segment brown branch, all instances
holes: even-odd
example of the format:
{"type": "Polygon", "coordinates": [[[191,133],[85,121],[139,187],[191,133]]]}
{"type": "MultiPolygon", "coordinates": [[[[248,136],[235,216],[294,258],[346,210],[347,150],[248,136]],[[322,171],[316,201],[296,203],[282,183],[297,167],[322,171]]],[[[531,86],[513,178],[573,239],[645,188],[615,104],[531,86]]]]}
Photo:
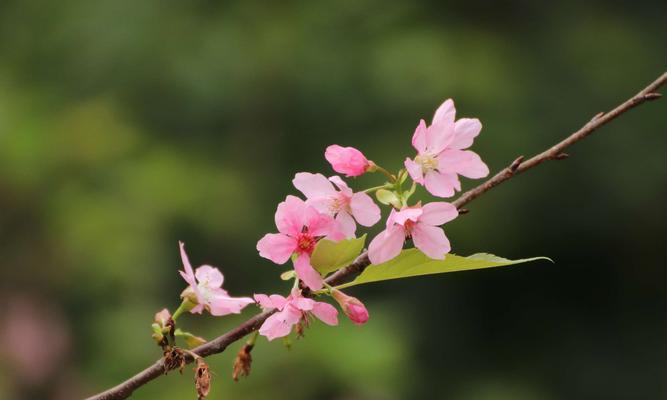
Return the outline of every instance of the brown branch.
{"type": "Polygon", "coordinates": [[[661,94],[654,92],[667,82],[667,71],[656,80],[634,96],[607,113],[602,112],[597,114],[581,128],[559,143],[525,161],[522,156],[513,161],[511,165],[502,170],[482,184],[464,193],[456,200],[452,203],[458,208],[460,208],[494,187],[510,178],[549,160],[560,160],[568,157],[564,150],[573,144],[583,139],[591,134],[600,127],[615,119],[622,114],[639,105],[647,101],[655,100],[660,98],[661,94]]]}
{"type": "MultiPolygon", "coordinates": [[[[459,209],[494,187],[518,174],[549,160],[559,160],[567,157],[563,150],[592,133],[597,129],[629,110],[647,101],[658,99],[662,95],[654,92],[667,82],[667,71],[655,81],[631,98],[607,113],[599,113],[581,128],[562,141],[543,152],[525,161],[523,156],[518,157],[507,167],[480,185],[464,193],[456,200],[452,202],[459,209]]],[[[262,324],[274,311],[266,311],[256,315],[235,328],[207,343],[195,348],[192,352],[200,356],[205,357],[222,352],[231,344],[239,340],[248,334],[257,330],[262,324]]],[[[108,400],[127,399],[133,391],[165,373],[162,358],[144,370],[120,384],[106,391],[88,398],[87,400],[108,400]]],[[[370,263],[365,251],[350,265],[341,269],[327,278],[326,282],[331,285],[337,285],[346,282],[366,268],[370,263]]],[[[193,362],[192,357],[188,356],[187,363],[193,362]]]]}

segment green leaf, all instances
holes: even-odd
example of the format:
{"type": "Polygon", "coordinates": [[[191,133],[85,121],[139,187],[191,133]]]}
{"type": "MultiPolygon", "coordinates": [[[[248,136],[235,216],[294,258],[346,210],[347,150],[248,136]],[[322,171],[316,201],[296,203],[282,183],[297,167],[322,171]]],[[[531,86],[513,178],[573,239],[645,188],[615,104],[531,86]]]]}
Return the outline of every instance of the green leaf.
{"type": "Polygon", "coordinates": [[[347,265],[355,260],[359,255],[363,249],[365,243],[366,233],[358,238],[354,238],[335,242],[325,239],[320,240],[317,244],[311,256],[311,265],[319,272],[324,275],[347,265]]]}
{"type": "Polygon", "coordinates": [[[373,282],[417,276],[487,268],[505,266],[539,260],[547,260],[553,262],[550,258],[538,257],[515,260],[506,259],[491,254],[479,253],[466,257],[448,254],[444,260],[434,260],[429,258],[416,248],[403,250],[400,255],[390,261],[376,265],[369,265],[354,281],[338,286],[339,289],[373,282]]]}

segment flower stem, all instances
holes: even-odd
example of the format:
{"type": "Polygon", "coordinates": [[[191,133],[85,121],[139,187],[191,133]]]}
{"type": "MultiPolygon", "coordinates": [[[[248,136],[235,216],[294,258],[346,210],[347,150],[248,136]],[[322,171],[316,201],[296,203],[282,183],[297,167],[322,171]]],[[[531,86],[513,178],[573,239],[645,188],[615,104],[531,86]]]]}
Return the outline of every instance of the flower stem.
{"type": "Polygon", "coordinates": [[[173,313],[172,318],[175,321],[183,312],[190,311],[195,305],[195,304],[191,302],[186,298],[182,302],[175,312],[173,313]]]}
{"type": "Polygon", "coordinates": [[[396,176],[392,174],[388,171],[382,167],[376,164],[373,164],[373,171],[378,171],[387,176],[390,181],[390,182],[394,183],[396,180],[396,176]]]}
{"type": "Polygon", "coordinates": [[[373,187],[363,190],[364,193],[369,193],[374,192],[381,189],[388,189],[393,187],[393,185],[389,184],[384,184],[386,185],[382,185],[373,187]]]}

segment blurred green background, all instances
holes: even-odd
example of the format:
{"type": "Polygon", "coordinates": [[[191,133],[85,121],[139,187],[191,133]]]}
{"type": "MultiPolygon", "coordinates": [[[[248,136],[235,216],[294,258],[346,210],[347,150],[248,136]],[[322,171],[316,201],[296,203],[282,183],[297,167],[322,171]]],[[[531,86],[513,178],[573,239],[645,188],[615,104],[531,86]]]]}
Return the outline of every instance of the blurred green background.
{"type": "MultiPolygon", "coordinates": [[[[356,146],[377,162],[396,169],[412,153],[410,138],[419,118],[428,118],[444,98],[455,98],[459,116],[480,117],[485,127],[473,147],[495,172],[520,154],[531,155],[563,138],[598,112],[618,104],[657,77],[667,67],[665,1],[503,1],[427,2],[370,0],[330,2],[64,0],[60,1],[3,0],[0,5],[0,246],[2,258],[0,291],[0,399],[76,399],[107,388],[153,362],[161,354],[150,338],[151,316],[162,307],[176,308],[183,285],[176,241],[185,240],[193,263],[218,265],[226,275],[226,287],[233,295],[287,291],[277,276],[287,268],[257,257],[255,242],[272,230],[275,205],[294,190],[289,182],[296,171],[332,173],[322,156],[328,143],[356,146]]],[[[456,400],[667,399],[667,301],[665,261],[667,105],[664,100],[637,108],[570,150],[571,159],[547,164],[496,189],[470,205],[471,212],[446,226],[455,253],[490,252],[512,258],[546,255],[557,261],[375,284],[349,290],[368,305],[372,320],[361,329],[344,320],[337,329],[315,325],[288,351],[279,343],[258,342],[252,376],[234,384],[229,375],[238,344],[211,360],[214,399],[397,399],[442,398],[456,400]]],[[[195,399],[189,366],[183,377],[173,373],[136,391],[134,399],[195,399]]],[[[183,326],[211,339],[256,312],[251,306],[242,316],[220,318],[182,317],[183,326]]],[[[352,183],[357,189],[373,181],[365,178],[352,183]]],[[[464,179],[464,190],[477,183],[464,179]]]]}

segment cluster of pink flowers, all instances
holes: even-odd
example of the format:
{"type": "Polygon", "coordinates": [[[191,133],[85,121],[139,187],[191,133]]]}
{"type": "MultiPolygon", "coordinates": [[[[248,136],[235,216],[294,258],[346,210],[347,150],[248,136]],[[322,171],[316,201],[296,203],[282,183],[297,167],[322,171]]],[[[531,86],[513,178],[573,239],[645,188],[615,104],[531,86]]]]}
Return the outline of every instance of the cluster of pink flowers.
{"type": "Polygon", "coordinates": [[[305,297],[299,287],[299,281],[315,295],[328,295],[338,302],[345,314],[356,324],[364,324],[369,318],[368,311],[361,301],[325,284],[324,278],[311,264],[311,257],[320,240],[325,239],[336,242],[357,237],[357,225],[371,227],[381,220],[381,210],[369,194],[374,192],[380,202],[391,207],[383,230],[373,238],[368,247],[368,256],[372,264],[380,264],[391,260],[400,254],[407,240],[411,240],[415,247],[432,259],[444,259],[451,246],[441,226],[459,216],[456,207],[446,201],[410,204],[409,200],[418,185],[424,186],[427,191],[436,197],[450,197],[461,190],[459,175],[469,178],[482,178],[489,174],[488,168],[476,153],[467,150],[482,128],[479,120],[466,118],[455,120],[454,103],[450,98],[437,109],[430,126],[422,119],[412,136],[412,144],[418,154],[413,158],[406,158],[403,169],[393,174],[371,161],[360,151],[352,147],[330,146],[325,150],[325,157],[335,171],[347,177],[356,177],[369,172],[381,172],[388,178],[384,184],[355,193],[340,176],[327,177],[318,173],[301,172],[296,174],[292,183],[305,199],[290,195],[278,205],[275,215],[276,233],[268,233],[256,243],[259,255],[278,264],[284,264],[292,259],[295,275],[295,284],[289,296],[255,294],[254,300],[248,297],[232,298],[222,288],[223,276],[217,268],[205,265],[193,271],[181,242],[181,252],[184,268],[181,274],[189,286],[183,294],[194,305],[189,311],[200,314],[204,309],[217,316],[240,312],[247,304],[256,303],[263,309],[276,311],[261,326],[259,333],[271,340],[289,335],[297,324],[307,324],[309,317],[313,316],[329,325],[338,325],[338,311],[332,305],[305,297]],[[408,176],[412,178],[412,187],[406,191],[403,186],[408,176]]]}

